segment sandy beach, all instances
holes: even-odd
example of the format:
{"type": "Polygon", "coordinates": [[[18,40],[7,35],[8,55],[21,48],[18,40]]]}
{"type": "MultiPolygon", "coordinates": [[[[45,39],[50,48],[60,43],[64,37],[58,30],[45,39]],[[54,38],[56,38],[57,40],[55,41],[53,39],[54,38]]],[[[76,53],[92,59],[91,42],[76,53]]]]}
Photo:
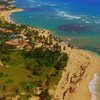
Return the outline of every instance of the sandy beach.
{"type": "Polygon", "coordinates": [[[95,73],[100,72],[100,57],[98,57],[94,54],[83,50],[78,49],[74,49],[72,50],[69,48],[67,48],[66,50],[67,54],[69,52],[70,56],[69,54],[69,60],[68,64],[65,68],[63,72],[62,77],[54,93],[55,93],[54,98],[59,98],[56,100],[91,100],[92,96],[88,87],[89,87],[89,84],[92,79],[93,81],[94,75],[95,73]]]}
{"type": "Polygon", "coordinates": [[[0,17],[5,19],[7,22],[12,23],[13,23],[13,22],[10,17],[11,14],[17,12],[23,11],[23,9],[20,9],[16,8],[16,9],[4,11],[0,11],[0,17]]]}
{"type": "MultiPolygon", "coordinates": [[[[71,49],[70,47],[66,47],[66,50],[65,51],[61,50],[66,53],[69,54],[69,60],[67,65],[64,70],[62,74],[61,80],[59,81],[58,85],[53,93],[51,93],[54,97],[54,99],[52,100],[91,100],[92,95],[91,94],[89,88],[88,89],[90,81],[93,80],[94,74],[98,72],[100,72],[100,57],[95,55],[96,54],[93,54],[84,50],[76,49],[71,49]]],[[[12,21],[9,16],[10,16],[11,13],[16,12],[23,11],[23,9],[17,9],[13,10],[0,12],[0,17],[3,17],[7,22],[12,23],[12,21]]],[[[61,44],[61,47],[65,46],[65,44],[61,44]]],[[[44,33],[48,33],[47,29],[44,33]]]]}

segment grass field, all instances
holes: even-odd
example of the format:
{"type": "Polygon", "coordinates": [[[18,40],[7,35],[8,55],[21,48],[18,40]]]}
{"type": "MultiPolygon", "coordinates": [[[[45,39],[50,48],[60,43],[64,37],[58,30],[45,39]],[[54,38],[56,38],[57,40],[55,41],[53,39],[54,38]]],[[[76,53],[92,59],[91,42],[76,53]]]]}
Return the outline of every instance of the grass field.
{"type": "MultiPolygon", "coordinates": [[[[5,68],[0,67],[0,90],[1,90],[0,92],[3,93],[2,91],[6,91],[5,92],[9,91],[13,93],[16,91],[21,92],[19,93],[26,92],[28,89],[28,91],[31,95],[35,95],[33,93],[34,88],[39,84],[43,84],[43,83],[46,79],[47,75],[48,75],[55,70],[51,65],[51,67],[43,66],[41,68],[41,74],[40,76],[34,75],[32,74],[31,70],[26,69],[25,66],[25,65],[27,62],[28,61],[32,62],[32,65],[33,69],[36,63],[36,61],[34,59],[30,58],[24,58],[21,53],[21,51],[12,51],[14,52],[10,53],[10,58],[12,59],[8,62],[6,62],[6,67],[3,67],[5,68]]],[[[57,76],[54,76],[50,77],[49,84],[48,88],[52,88],[50,87],[54,88],[57,84],[61,76],[61,70],[57,76]]],[[[44,88],[47,87],[44,83],[44,88]]]]}

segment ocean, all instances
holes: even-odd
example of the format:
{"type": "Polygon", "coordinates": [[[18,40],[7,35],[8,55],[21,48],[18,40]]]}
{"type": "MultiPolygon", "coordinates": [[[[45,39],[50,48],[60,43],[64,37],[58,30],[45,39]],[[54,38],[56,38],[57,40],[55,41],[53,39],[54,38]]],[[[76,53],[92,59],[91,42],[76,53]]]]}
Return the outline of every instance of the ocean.
{"type": "MultiPolygon", "coordinates": [[[[22,8],[25,10],[22,12],[13,13],[11,16],[12,20],[17,23],[33,26],[41,28],[47,29],[53,32],[53,36],[54,35],[61,38],[62,39],[66,42],[71,44],[75,47],[93,51],[99,54],[100,54],[100,0],[15,0],[14,5],[15,3],[17,7],[22,8]]],[[[93,98],[99,95],[100,97],[100,78],[99,79],[97,75],[95,75],[93,81],[91,81],[92,85],[90,84],[91,89],[93,86],[93,91],[90,90],[94,97],[93,98]],[[99,81],[97,81],[98,79],[99,81]],[[95,89],[95,93],[94,91],[95,89]]],[[[100,100],[100,98],[98,99],[99,100],[100,100]]],[[[100,75],[98,76],[100,77],[100,75]]]]}
{"type": "Polygon", "coordinates": [[[100,54],[100,0],[16,0],[14,3],[18,6],[16,7],[24,8],[24,11],[22,12],[15,13],[11,15],[13,21],[14,21],[17,23],[25,24],[42,28],[47,29],[53,31],[53,35],[57,36],[61,38],[66,42],[70,42],[74,47],[91,50],[96,52],[100,54]]]}

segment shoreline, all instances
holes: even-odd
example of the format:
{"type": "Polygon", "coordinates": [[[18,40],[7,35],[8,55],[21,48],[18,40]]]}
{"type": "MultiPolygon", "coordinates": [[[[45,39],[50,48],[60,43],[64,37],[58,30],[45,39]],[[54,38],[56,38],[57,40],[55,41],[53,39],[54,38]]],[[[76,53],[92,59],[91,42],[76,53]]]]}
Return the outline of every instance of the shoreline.
{"type": "MultiPolygon", "coordinates": [[[[0,17],[4,17],[5,20],[9,23],[17,24],[11,19],[11,15],[12,13],[21,12],[25,10],[23,9],[17,8],[13,10],[5,11],[4,10],[3,15],[0,15],[0,17]]],[[[40,30],[44,30],[47,31],[55,37],[57,37],[57,36],[54,31],[53,31],[39,27],[33,27],[40,30]]],[[[78,46],[74,47],[74,48],[86,51],[92,54],[94,54],[98,56],[100,56],[98,53],[99,52],[95,52],[91,50],[78,48],[78,46]]],[[[68,37],[67,40],[67,42],[63,41],[65,45],[66,44],[70,42],[68,41],[71,41],[71,38],[68,37]]],[[[32,27],[31,25],[30,27],[32,27]]],[[[59,36],[58,38],[60,38],[59,36]]]]}
{"type": "MultiPolygon", "coordinates": [[[[56,91],[54,92],[55,94],[55,99],[56,97],[61,98],[58,100],[91,100],[92,96],[92,94],[89,89],[88,86],[89,88],[89,83],[93,80],[94,76],[95,73],[100,72],[100,67],[99,69],[100,63],[100,57],[98,57],[95,55],[88,52],[84,50],[78,49],[74,49],[71,51],[70,58],[69,57],[70,61],[69,60],[68,64],[64,70],[63,75],[62,73],[62,77],[59,83],[58,84],[56,91]],[[78,73],[83,72],[79,69],[81,68],[79,67],[83,65],[84,67],[84,64],[88,65],[87,66],[87,67],[84,71],[84,72],[83,76],[78,78],[78,79],[82,79],[80,80],[79,81],[77,84],[70,85],[73,83],[70,83],[70,81],[73,76],[74,75],[78,76],[78,73]],[[74,90],[76,90],[72,93],[65,93],[68,91],[69,87],[73,89],[74,90]],[[89,65],[87,64],[86,63],[89,63],[87,62],[91,63],[89,65]],[[64,95],[65,95],[64,99],[62,99],[64,95]],[[62,93],[60,92],[58,91],[62,91],[62,93]]],[[[77,77],[76,79],[75,77],[74,81],[77,81],[77,77]]]]}
{"type": "Polygon", "coordinates": [[[12,13],[19,12],[21,12],[25,10],[23,9],[16,8],[16,9],[5,11],[0,12],[0,17],[3,18],[5,18],[3,19],[9,23],[14,23],[15,24],[10,17],[12,13]]]}
{"type": "Polygon", "coordinates": [[[95,87],[96,85],[97,78],[97,74],[95,72],[93,80],[90,81],[89,86],[90,87],[88,87],[92,95],[92,96],[91,100],[97,100],[95,87]]]}
{"type": "Polygon", "coordinates": [[[94,76],[93,80],[90,81],[89,86],[90,87],[88,87],[92,95],[92,96],[91,100],[96,100],[100,99],[100,89],[98,93],[98,91],[96,91],[96,87],[97,89],[98,85],[100,85],[100,81],[98,83],[98,80],[100,80],[100,77],[98,74],[100,74],[100,73],[95,73],[94,76]]]}
{"type": "MultiPolygon", "coordinates": [[[[99,70],[99,66],[98,65],[100,65],[99,60],[100,58],[96,56],[94,52],[93,53],[93,54],[87,51],[88,50],[74,49],[71,51],[69,47],[67,47],[66,52],[67,53],[69,53],[70,51],[71,56],[70,54],[70,59],[71,59],[68,64],[68,66],[64,69],[67,70],[71,71],[71,76],[74,72],[75,74],[76,69],[80,66],[79,65],[83,64],[83,62],[84,62],[88,59],[85,57],[88,57],[92,60],[90,61],[94,61],[96,63],[91,62],[91,64],[93,68],[88,67],[90,68],[88,68],[89,71],[86,70],[85,75],[87,74],[88,75],[84,81],[84,78],[81,82],[81,83],[80,87],[78,84],[78,93],[76,93],[72,99],[67,99],[70,100],[81,100],[79,99],[83,100],[91,100],[92,94],[89,90],[89,84],[91,81],[92,79],[93,81],[93,75],[99,70]],[[84,95],[83,99],[80,98],[83,96],[83,91],[86,92],[84,95]],[[80,90],[82,86],[85,88],[84,89],[86,90],[80,90]],[[77,63],[74,63],[75,59],[77,63]],[[97,62],[99,64],[96,64],[97,62]],[[95,65],[97,66],[95,67],[94,67],[95,65]],[[85,85],[84,87],[83,85],[85,85]],[[87,95],[87,99],[86,98],[87,95]]],[[[15,24],[11,19],[10,17],[12,13],[17,12],[23,11],[23,9],[15,9],[13,10],[0,12],[1,13],[2,13],[0,16],[1,17],[2,17],[9,23],[13,23],[15,24]]],[[[63,80],[64,82],[67,81],[62,78],[66,77],[67,71],[64,72],[63,72],[60,82],[58,84],[57,88],[55,92],[55,95],[58,95],[59,98],[63,98],[62,97],[61,93],[58,92],[62,89],[60,87],[63,80]]],[[[65,43],[64,43],[60,45],[63,46],[61,47],[65,46],[65,43]]],[[[46,31],[50,32],[47,30],[46,30],[46,31]]],[[[38,29],[37,27],[36,29],[38,29]]],[[[44,28],[43,30],[45,30],[44,28]]],[[[66,100],[65,98],[64,100],[66,100]]]]}

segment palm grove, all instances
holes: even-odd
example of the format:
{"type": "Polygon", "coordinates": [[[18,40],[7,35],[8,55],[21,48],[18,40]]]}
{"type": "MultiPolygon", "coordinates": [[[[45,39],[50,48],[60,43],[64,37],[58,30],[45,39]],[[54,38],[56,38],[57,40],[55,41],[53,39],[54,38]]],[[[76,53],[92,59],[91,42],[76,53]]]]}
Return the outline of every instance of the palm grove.
{"type": "MultiPolygon", "coordinates": [[[[3,69],[1,65],[0,66],[0,79],[2,80],[2,84],[0,84],[0,98],[3,97],[5,98],[10,97],[6,95],[6,94],[8,87],[8,86],[13,85],[13,88],[15,88],[14,85],[17,84],[17,89],[11,89],[11,94],[9,94],[14,96],[19,94],[24,91],[26,95],[23,97],[21,94],[20,97],[24,98],[28,98],[32,96],[33,95],[37,95],[39,96],[41,100],[50,100],[51,98],[51,97],[48,92],[48,90],[58,84],[61,74],[62,71],[67,64],[68,59],[68,55],[66,53],[62,52],[61,47],[59,44],[60,43],[60,39],[57,38],[52,36],[51,34],[47,37],[43,36],[45,35],[40,35],[38,30],[35,30],[35,29],[28,26],[23,25],[19,25],[8,23],[2,20],[0,22],[0,28],[3,29],[7,29],[12,30],[12,33],[8,33],[0,31],[0,59],[4,66],[3,65],[3,69]],[[12,40],[16,38],[20,38],[19,33],[20,35],[23,31],[24,30],[25,35],[28,39],[28,45],[32,47],[31,48],[30,50],[27,50],[26,46],[21,49],[16,49],[16,47],[11,45],[6,44],[6,41],[8,41],[12,40]],[[37,88],[35,87],[42,87],[41,93],[39,94],[37,94],[33,93],[33,90],[37,88]],[[24,76],[17,76],[19,75],[17,74],[22,74],[20,71],[20,69],[22,69],[24,76]],[[19,81],[15,81],[14,77],[20,78],[17,80],[19,81]],[[14,70],[14,68],[18,69],[18,73],[14,70]],[[40,42],[42,45],[37,47],[37,46],[40,42]],[[10,76],[10,70],[13,76],[10,76]],[[12,38],[8,38],[12,36],[14,35],[14,37],[12,38]],[[21,80],[24,78],[22,77],[25,77],[25,80],[21,80]],[[5,91],[5,94],[3,94],[3,91],[5,91]],[[5,66],[9,66],[8,68],[5,66]],[[14,74],[15,72],[17,75],[14,74]],[[5,76],[6,73],[6,78],[5,76]],[[25,74],[24,72],[25,70],[25,74]]],[[[65,46],[64,49],[65,51],[65,46]]]]}

